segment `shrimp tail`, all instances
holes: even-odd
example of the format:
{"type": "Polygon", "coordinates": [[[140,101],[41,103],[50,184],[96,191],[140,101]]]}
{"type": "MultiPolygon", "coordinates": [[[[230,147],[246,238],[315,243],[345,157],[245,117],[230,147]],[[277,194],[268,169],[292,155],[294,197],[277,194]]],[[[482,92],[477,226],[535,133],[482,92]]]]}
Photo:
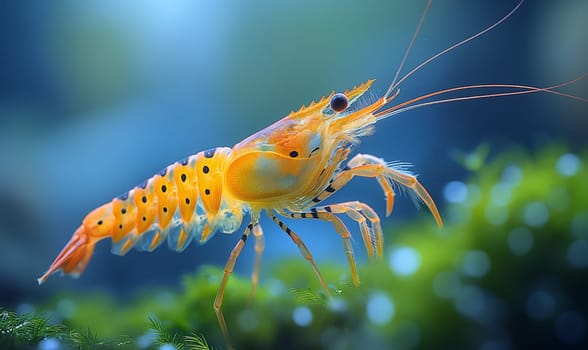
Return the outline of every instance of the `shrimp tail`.
{"type": "Polygon", "coordinates": [[[75,232],[70,240],[51,264],[49,268],[41,277],[37,279],[38,283],[41,284],[52,274],[61,270],[63,274],[69,274],[77,277],[86,267],[94,250],[96,241],[91,241],[86,233],[83,224],[75,232]]]}
{"type": "Polygon", "coordinates": [[[84,271],[91,257],[97,242],[110,236],[112,231],[111,228],[111,204],[109,203],[96,209],[89,214],[75,232],[69,241],[54,260],[48,269],[37,281],[41,285],[53,273],[60,271],[65,275],[71,275],[76,278],[84,271]]]}

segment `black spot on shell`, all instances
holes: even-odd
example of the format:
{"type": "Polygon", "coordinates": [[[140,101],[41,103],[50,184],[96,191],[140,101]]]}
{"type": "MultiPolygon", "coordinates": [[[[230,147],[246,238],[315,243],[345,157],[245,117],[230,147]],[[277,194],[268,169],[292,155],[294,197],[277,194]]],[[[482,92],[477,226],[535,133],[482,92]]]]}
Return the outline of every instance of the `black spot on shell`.
{"type": "Polygon", "coordinates": [[[103,223],[102,219],[101,221],[100,219],[97,223],[98,225],[102,225],[103,223]]]}
{"type": "Polygon", "coordinates": [[[210,170],[208,166],[204,165],[202,171],[203,169],[204,174],[208,174],[210,170]]]}
{"type": "Polygon", "coordinates": [[[185,198],[185,201],[188,206],[190,203],[190,199],[189,198],[185,198]]]}
{"type": "Polygon", "coordinates": [[[185,173],[183,174],[181,174],[181,181],[184,182],[186,181],[187,177],[185,173]]]}
{"type": "Polygon", "coordinates": [[[292,151],[289,153],[290,157],[295,158],[299,155],[297,151],[292,151]]]}
{"type": "Polygon", "coordinates": [[[204,157],[207,158],[212,158],[214,156],[216,149],[217,148],[213,148],[211,149],[210,149],[204,152],[204,157]]]}
{"type": "Polygon", "coordinates": [[[126,214],[127,213],[127,209],[126,208],[122,208],[121,211],[122,214],[126,214]]]}
{"type": "Polygon", "coordinates": [[[146,203],[147,201],[147,200],[146,196],[143,196],[141,200],[142,200],[143,203],[146,203]]]}
{"type": "Polygon", "coordinates": [[[142,218],[143,221],[146,221],[146,217],[144,215],[142,218]]]}
{"type": "Polygon", "coordinates": [[[206,195],[210,195],[211,192],[210,189],[205,189],[205,193],[206,195]]]}
{"type": "Polygon", "coordinates": [[[164,192],[168,191],[167,190],[167,189],[166,185],[162,185],[161,187],[161,191],[164,192]]]}
{"type": "Polygon", "coordinates": [[[167,207],[163,207],[163,212],[165,213],[169,212],[168,211],[167,207]]]}
{"type": "Polygon", "coordinates": [[[119,226],[119,229],[122,229],[123,227],[123,226],[121,223],[119,226]]]}

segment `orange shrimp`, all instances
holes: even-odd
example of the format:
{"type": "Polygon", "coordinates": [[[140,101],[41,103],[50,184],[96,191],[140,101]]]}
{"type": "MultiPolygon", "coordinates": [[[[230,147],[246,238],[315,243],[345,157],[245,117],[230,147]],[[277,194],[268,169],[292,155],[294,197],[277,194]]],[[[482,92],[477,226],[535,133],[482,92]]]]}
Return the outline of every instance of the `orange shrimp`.
{"type": "Polygon", "coordinates": [[[385,94],[372,103],[357,102],[375,81],[370,80],[342,93],[332,93],[288,115],[230,148],[221,147],[198,153],[168,166],[147,181],[89,213],[73,236],[38,282],[43,283],[51,274],[60,271],[64,274],[79,275],[86,267],[97,242],[111,237],[113,253],[123,255],[136,245],[150,252],[166,240],[170,248],[182,252],[193,239],[203,245],[218,231],[232,233],[238,230],[246,213],[250,217],[244,232],[230,254],[214,304],[218,322],[230,348],[228,329],[221,309],[224,291],[237,259],[249,236],[253,232],[256,256],[252,282],[252,293],[257,285],[261,256],[265,245],[259,218],[264,211],[291,239],[311,266],[326,294],[331,295],[326,283],[307,246],[278,216],[299,219],[316,219],[330,222],[341,237],[354,284],[359,285],[359,279],[349,230],[339,217],[344,214],[356,222],[369,257],[380,258],[383,253],[383,238],[379,215],[366,204],[356,201],[325,205],[320,204],[357,176],[375,178],[386,196],[386,217],[392,212],[395,196],[394,187],[405,189],[426,205],[438,225],[442,226],[441,216],[432,198],[416,177],[402,167],[372,155],[357,154],[344,164],[362,136],[370,135],[377,121],[405,111],[425,106],[462,100],[541,92],[545,92],[573,98],[586,103],[586,99],[553,90],[585,78],[586,74],[571,81],[545,88],[504,84],[462,86],[434,92],[394,105],[389,105],[399,94],[398,86],[416,71],[436,58],[493,29],[513,14],[523,1],[495,24],[431,57],[397,81],[399,73],[421,26],[430,5],[429,1],[394,80],[385,94]],[[450,92],[482,89],[501,88],[503,92],[424,101],[450,92]]]}

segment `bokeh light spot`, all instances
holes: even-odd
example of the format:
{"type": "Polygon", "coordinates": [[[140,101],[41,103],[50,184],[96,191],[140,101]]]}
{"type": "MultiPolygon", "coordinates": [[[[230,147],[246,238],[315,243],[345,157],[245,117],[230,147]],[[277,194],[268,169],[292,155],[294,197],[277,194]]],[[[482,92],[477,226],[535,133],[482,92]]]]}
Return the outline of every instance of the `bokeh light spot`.
{"type": "Polygon", "coordinates": [[[452,271],[444,271],[437,274],[433,280],[433,289],[435,293],[440,297],[445,298],[453,298],[458,289],[460,288],[461,284],[458,274],[452,271]]]}
{"type": "Polygon", "coordinates": [[[157,330],[151,329],[144,334],[139,336],[136,341],[137,346],[141,349],[148,348],[150,348],[154,343],[158,336],[157,330]]]}
{"type": "Polygon", "coordinates": [[[472,277],[482,277],[487,274],[490,268],[490,259],[488,255],[483,251],[477,250],[471,250],[466,253],[463,260],[462,270],[465,275],[472,277]]]}
{"type": "Polygon", "coordinates": [[[588,211],[582,211],[574,216],[572,220],[570,229],[573,235],[578,238],[588,238],[588,211]]]}
{"type": "Polygon", "coordinates": [[[532,249],[534,242],[534,238],[530,230],[520,227],[512,230],[508,236],[507,240],[508,246],[511,252],[516,255],[523,255],[528,253],[532,249]]]}
{"type": "Polygon", "coordinates": [[[62,349],[61,342],[60,344],[59,340],[53,337],[49,337],[44,339],[39,342],[38,346],[39,350],[55,350],[62,349]]]}
{"type": "Polygon", "coordinates": [[[159,348],[159,350],[177,350],[177,349],[173,344],[168,343],[161,345],[159,348]]]}
{"type": "Polygon", "coordinates": [[[567,253],[567,257],[569,262],[572,267],[582,269],[588,267],[588,240],[580,239],[573,242],[568,249],[567,253]]]}
{"type": "Polygon", "coordinates": [[[502,179],[503,181],[512,185],[519,183],[522,180],[523,176],[522,170],[520,166],[516,165],[508,165],[503,171],[502,175],[502,179]]]}
{"type": "Polygon", "coordinates": [[[508,208],[505,206],[499,206],[489,205],[485,211],[485,216],[488,222],[493,225],[501,225],[505,223],[508,218],[509,214],[508,208]]]}
{"type": "Polygon", "coordinates": [[[329,310],[336,312],[343,312],[347,310],[348,308],[347,302],[343,298],[337,297],[332,297],[328,302],[327,306],[329,310]]]}
{"type": "Polygon", "coordinates": [[[255,310],[251,309],[245,309],[238,314],[237,321],[238,325],[240,329],[246,332],[251,332],[257,329],[259,322],[259,318],[255,310]]]}
{"type": "Polygon", "coordinates": [[[568,345],[577,345],[586,337],[587,327],[586,321],[581,314],[575,311],[567,311],[558,316],[556,320],[555,327],[556,333],[560,341],[568,345]]]}
{"type": "Polygon", "coordinates": [[[558,159],[556,164],[556,168],[559,173],[564,176],[572,176],[576,174],[579,170],[581,164],[579,157],[574,154],[568,153],[563,155],[558,159]]]}
{"type": "Polygon", "coordinates": [[[491,192],[492,204],[496,206],[506,206],[510,202],[511,198],[512,190],[512,186],[507,183],[502,182],[493,186],[491,192]]]}
{"type": "Polygon", "coordinates": [[[482,198],[482,193],[479,187],[479,186],[473,184],[469,184],[467,185],[468,193],[467,202],[472,205],[477,204],[482,198]]]}
{"type": "Polygon", "coordinates": [[[20,315],[29,314],[35,312],[35,309],[33,305],[29,303],[20,303],[16,308],[16,313],[20,315]]]}
{"type": "Polygon", "coordinates": [[[308,307],[304,306],[299,306],[294,309],[292,316],[294,323],[301,327],[305,327],[309,325],[312,322],[313,316],[312,312],[308,307]]]}
{"type": "Polygon", "coordinates": [[[532,227],[542,227],[549,219],[549,211],[543,203],[539,202],[531,202],[524,207],[523,214],[523,219],[526,224],[532,227]]]}
{"type": "Polygon", "coordinates": [[[458,312],[464,316],[472,318],[479,318],[482,314],[485,307],[486,302],[486,298],[484,294],[483,290],[476,286],[469,285],[458,289],[454,300],[454,304],[458,312]]]}
{"type": "Polygon", "coordinates": [[[547,197],[547,203],[550,209],[557,211],[564,211],[568,209],[570,204],[570,196],[568,192],[565,188],[559,187],[554,187],[549,193],[547,197]]]}
{"type": "Polygon", "coordinates": [[[57,304],[57,311],[63,318],[67,319],[71,318],[75,315],[76,311],[76,307],[74,303],[74,302],[69,299],[61,299],[57,304]]]}
{"type": "Polygon", "coordinates": [[[402,247],[395,249],[391,252],[389,260],[389,266],[397,275],[404,276],[410,275],[415,273],[418,269],[420,265],[421,259],[419,254],[414,248],[408,247],[402,247]]]}
{"type": "Polygon", "coordinates": [[[451,203],[460,203],[466,200],[468,194],[468,190],[466,185],[462,182],[458,181],[451,181],[445,185],[443,193],[446,200],[451,203]]]}
{"type": "Polygon", "coordinates": [[[156,296],[156,301],[158,305],[164,309],[168,310],[172,310],[176,305],[176,298],[174,294],[166,291],[167,292],[159,292],[156,296]]]}
{"type": "Polygon", "coordinates": [[[393,317],[395,312],[395,308],[394,304],[392,300],[386,293],[382,292],[377,292],[372,294],[368,301],[366,308],[367,308],[367,316],[369,320],[373,323],[378,325],[382,325],[388,323],[393,317]]]}
{"type": "Polygon", "coordinates": [[[283,283],[279,280],[275,279],[271,279],[268,283],[268,285],[269,293],[273,296],[283,295],[287,290],[283,283]]]}
{"type": "Polygon", "coordinates": [[[544,320],[548,318],[553,314],[555,310],[556,304],[554,297],[549,293],[543,290],[539,290],[532,293],[528,298],[526,304],[526,309],[528,316],[535,320],[544,320]]]}
{"type": "Polygon", "coordinates": [[[462,206],[450,206],[446,207],[445,220],[457,224],[463,224],[469,222],[471,218],[471,209],[466,205],[462,206]]]}

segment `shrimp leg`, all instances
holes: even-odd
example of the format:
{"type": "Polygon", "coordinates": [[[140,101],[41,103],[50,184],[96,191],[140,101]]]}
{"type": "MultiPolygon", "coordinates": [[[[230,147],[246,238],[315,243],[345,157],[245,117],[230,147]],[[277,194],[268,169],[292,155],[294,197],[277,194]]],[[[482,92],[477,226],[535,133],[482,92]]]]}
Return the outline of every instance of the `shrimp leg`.
{"type": "Polygon", "coordinates": [[[385,162],[380,158],[370,155],[358,154],[348,162],[347,166],[340,172],[326,189],[312,200],[313,204],[321,202],[327,198],[350,181],[354,176],[371,177],[377,179],[385,194],[387,203],[387,215],[391,214],[395,195],[391,184],[396,184],[408,189],[410,194],[414,194],[418,200],[422,201],[427,207],[440,227],[443,226],[441,217],[433,200],[422,184],[417,180],[415,175],[403,170],[398,166],[385,162]]]}
{"type": "Polygon", "coordinates": [[[260,226],[256,225],[253,229],[253,234],[255,238],[255,247],[254,245],[255,253],[255,258],[254,267],[251,278],[252,283],[247,303],[249,305],[251,302],[259,281],[259,274],[261,263],[261,259],[263,251],[265,247],[265,242],[264,238],[263,233],[260,226]]]}
{"type": "Polygon", "coordinates": [[[278,212],[282,215],[297,219],[306,218],[311,218],[318,219],[329,222],[333,225],[336,231],[341,237],[343,241],[344,250],[350,267],[353,282],[355,286],[359,286],[359,279],[354,255],[351,243],[351,235],[348,229],[342,221],[342,220],[329,211],[319,211],[315,208],[311,208],[309,212],[278,212]]]}
{"type": "Polygon", "coordinates": [[[345,214],[351,219],[357,222],[369,257],[373,258],[375,252],[377,258],[381,258],[383,254],[383,235],[379,217],[371,207],[363,203],[356,201],[348,202],[329,205],[315,208],[317,212],[331,212],[334,214],[345,214]],[[370,226],[366,225],[369,220],[370,226]]]}
{"type": "Polygon", "coordinates": [[[323,289],[328,297],[331,297],[331,295],[324,278],[317,265],[316,264],[312,255],[300,237],[273,214],[268,213],[271,217],[274,222],[287,234],[298,247],[301,253],[306,260],[311,264],[314,271],[323,289]]]}
{"type": "Polygon", "coordinates": [[[245,231],[233,249],[225,265],[224,272],[214,303],[214,309],[222,332],[227,344],[227,349],[234,349],[230,341],[228,330],[224,316],[221,309],[225,290],[229,278],[233,271],[236,261],[240,254],[249,235],[254,228],[259,226],[258,222],[254,224],[250,223],[247,227],[245,231]]]}

